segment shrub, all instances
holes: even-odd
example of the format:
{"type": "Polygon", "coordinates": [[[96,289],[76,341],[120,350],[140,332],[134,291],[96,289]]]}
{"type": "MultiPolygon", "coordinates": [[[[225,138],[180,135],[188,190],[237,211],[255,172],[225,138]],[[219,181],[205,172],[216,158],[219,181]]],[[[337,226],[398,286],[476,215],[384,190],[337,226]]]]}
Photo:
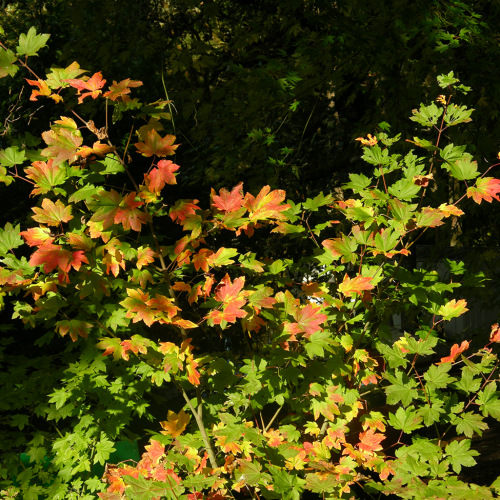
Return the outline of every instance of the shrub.
{"type": "MultiPolygon", "coordinates": [[[[2,182],[27,181],[37,202],[30,217],[0,229],[0,281],[6,309],[13,308],[13,318],[23,322],[28,332],[2,338],[4,437],[2,448],[3,497],[88,499],[98,497],[105,499],[219,499],[239,497],[298,500],[307,490],[327,499],[392,493],[402,498],[492,498],[499,486],[470,486],[459,479],[462,468],[476,464],[470,438],[488,428],[487,417],[500,418],[496,345],[500,340],[498,325],[493,325],[489,344],[475,350],[466,338],[439,357],[434,348],[445,341],[440,325],[468,311],[460,287],[483,285],[483,277],[469,274],[462,264],[447,260],[451,278],[444,280],[437,272],[410,268],[404,261],[421,235],[463,215],[460,207],[468,197],[477,203],[499,200],[500,181],[481,173],[465,146],[444,145],[446,128],[471,121],[472,111],[451,101],[467,90],[451,73],[438,78],[445,95],[413,112],[412,121],[437,135],[436,141],[413,137],[416,148],[404,156],[389,153],[396,140],[384,133],[357,139],[363,147],[363,158],[373,169],[372,177],[354,173],[343,190],[355,192],[353,198],[338,200],[324,193],[300,203],[287,200],[285,192],[264,186],[259,193],[244,193],[242,184],[210,194],[210,204],[172,197],[182,168],[166,158],[176,153],[175,136],[162,134],[169,102],[142,103],[130,95],[142,82],[127,79],[108,87],[100,72],[86,78],[76,62],[67,68],[52,68],[43,80],[26,63],[48,40],[33,29],[19,40],[17,53],[1,48],[0,76],[13,75],[20,66],[31,72],[32,100],[51,99],[65,113],[41,136],[47,147],[10,147],[0,152],[2,182]],[[150,439],[140,462],[109,463],[116,441],[143,437],[150,439]],[[408,333],[393,339],[389,324],[392,315],[404,311],[412,320],[408,333]],[[99,128],[73,109],[92,98],[105,126],[99,128]],[[450,180],[463,186],[456,200],[441,199],[435,186],[450,180]],[[112,112],[115,120],[133,117],[130,134],[113,136],[112,112]],[[106,465],[103,483],[96,474],[98,465],[106,465]],[[30,459],[21,468],[20,452],[30,459]]],[[[4,333],[18,326],[4,325],[4,333]]]]}

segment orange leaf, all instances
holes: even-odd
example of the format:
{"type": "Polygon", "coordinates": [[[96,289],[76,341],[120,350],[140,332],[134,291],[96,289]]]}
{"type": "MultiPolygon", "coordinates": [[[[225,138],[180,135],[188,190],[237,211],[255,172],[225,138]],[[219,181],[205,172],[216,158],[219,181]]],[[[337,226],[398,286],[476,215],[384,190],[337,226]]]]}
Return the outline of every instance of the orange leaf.
{"type": "Polygon", "coordinates": [[[102,95],[105,97],[109,97],[113,102],[118,100],[124,102],[131,101],[127,94],[131,93],[130,92],[130,88],[142,86],[144,84],[140,81],[134,81],[129,79],[125,79],[118,83],[114,80],[113,83],[109,88],[111,89],[102,95]]]}
{"type": "Polygon", "coordinates": [[[56,323],[56,331],[58,331],[61,336],[65,336],[69,332],[71,339],[75,342],[80,335],[83,338],[87,338],[89,330],[94,326],[90,323],[78,320],[63,320],[56,323]]]}
{"type": "Polygon", "coordinates": [[[111,152],[117,148],[104,144],[103,144],[98,141],[93,144],[92,148],[88,146],[82,146],[77,150],[76,155],[85,158],[91,155],[91,154],[95,154],[102,157],[111,152]]]}
{"type": "Polygon", "coordinates": [[[377,451],[382,450],[382,446],[380,444],[386,437],[385,435],[376,433],[373,429],[368,429],[368,430],[359,434],[360,442],[358,445],[358,449],[366,451],[377,451]]]}
{"type": "Polygon", "coordinates": [[[224,188],[219,191],[219,195],[216,195],[214,190],[212,188],[212,205],[219,210],[226,212],[234,212],[238,210],[242,207],[243,203],[243,182],[241,182],[233,188],[231,192],[224,188]]]}
{"type": "Polygon", "coordinates": [[[155,440],[151,440],[151,444],[149,446],[145,446],[145,450],[146,449],[149,456],[153,462],[157,462],[164,454],[165,450],[165,446],[163,445],[159,442],[155,440]]]}
{"type": "Polygon", "coordinates": [[[73,133],[73,131],[66,128],[62,128],[57,131],[51,130],[42,133],[42,137],[48,147],[40,151],[42,155],[49,158],[53,158],[54,165],[58,165],[66,161],[73,163],[77,158],[77,150],[81,145],[83,141],[81,137],[73,133]]]}
{"type": "Polygon", "coordinates": [[[70,85],[78,90],[78,95],[82,94],[81,95],[77,101],[81,104],[84,98],[91,96],[94,100],[103,92],[100,90],[106,82],[106,80],[102,79],[102,73],[100,72],[94,74],[91,78],[86,81],[81,80],[77,79],[65,79],[61,81],[71,84],[70,85]],[[88,92],[81,94],[82,90],[87,90],[88,92]]]}
{"type": "Polygon", "coordinates": [[[492,325],[491,330],[490,338],[490,342],[500,343],[500,330],[499,325],[500,324],[496,323],[492,325]]]}
{"type": "Polygon", "coordinates": [[[494,178],[488,177],[477,179],[476,187],[471,187],[467,189],[467,195],[469,198],[472,197],[476,203],[480,204],[483,199],[486,201],[491,203],[494,197],[497,201],[500,201],[498,194],[500,191],[500,180],[494,178]]]}
{"type": "Polygon", "coordinates": [[[147,247],[142,247],[138,249],[137,263],[137,267],[139,270],[146,265],[150,264],[150,263],[154,262],[155,253],[151,248],[147,247]]]}
{"type": "Polygon", "coordinates": [[[149,174],[145,175],[146,186],[153,194],[159,195],[165,184],[173,185],[177,184],[175,175],[173,174],[181,167],[168,160],[162,160],[158,162],[157,167],[152,170],[149,174]]]}
{"type": "Polygon", "coordinates": [[[38,248],[36,252],[31,257],[29,263],[32,266],[43,266],[44,272],[47,274],[53,271],[57,267],[63,272],[68,273],[72,266],[78,271],[82,262],[89,263],[82,250],[72,253],[64,249],[60,245],[46,244],[38,248]]]}
{"type": "Polygon", "coordinates": [[[244,286],[245,280],[244,276],[235,279],[234,283],[231,282],[231,279],[227,273],[226,275],[217,286],[215,290],[215,298],[217,301],[226,303],[236,298],[244,286]]]}
{"type": "Polygon", "coordinates": [[[26,243],[30,246],[38,246],[42,245],[46,243],[49,244],[53,242],[54,238],[50,236],[50,230],[46,228],[35,227],[37,228],[31,228],[19,234],[25,239],[26,243]]]}
{"type": "Polygon", "coordinates": [[[47,198],[44,198],[42,202],[42,208],[34,207],[31,209],[37,214],[31,217],[37,222],[51,226],[59,226],[62,222],[67,222],[74,218],[71,214],[71,205],[66,207],[60,200],[57,200],[55,204],[47,198]]]}
{"type": "Polygon", "coordinates": [[[184,220],[191,214],[195,214],[195,210],[199,210],[201,208],[195,204],[198,203],[198,200],[177,200],[174,206],[170,208],[169,213],[170,217],[174,222],[177,218],[180,222],[184,220]]]}
{"type": "Polygon", "coordinates": [[[159,156],[167,156],[175,154],[175,151],[179,145],[173,145],[176,137],[172,135],[168,135],[164,138],[161,138],[157,131],[153,129],[147,132],[145,141],[134,144],[144,157],[159,156]]]}
{"type": "Polygon", "coordinates": [[[165,430],[160,433],[171,436],[173,438],[177,437],[182,434],[188,424],[191,418],[182,410],[177,414],[169,410],[168,412],[167,421],[160,422],[161,427],[165,430]]]}
{"type": "Polygon", "coordinates": [[[443,212],[445,217],[447,218],[451,216],[460,216],[464,214],[464,212],[454,205],[441,204],[438,208],[441,212],[443,212]]]}
{"type": "Polygon", "coordinates": [[[438,365],[446,363],[452,363],[457,359],[460,354],[469,348],[469,342],[467,341],[463,341],[459,348],[458,344],[454,344],[451,349],[450,355],[446,357],[442,358],[440,362],[436,363],[438,365]]]}
{"type": "Polygon", "coordinates": [[[371,290],[375,287],[370,283],[373,278],[372,277],[358,276],[351,280],[347,274],[346,274],[342,283],[339,285],[338,290],[342,293],[347,296],[352,296],[352,294],[357,294],[361,296],[363,295],[363,291],[367,290],[371,290]]]}
{"type": "Polygon", "coordinates": [[[213,251],[205,248],[204,249],[200,249],[198,253],[194,255],[192,260],[196,271],[199,271],[200,267],[206,274],[209,269],[209,264],[208,259],[213,253],[213,251]]]}
{"type": "Polygon", "coordinates": [[[290,208],[290,205],[286,204],[281,204],[286,196],[286,192],[282,190],[277,190],[270,192],[270,186],[264,186],[255,198],[251,193],[247,193],[244,199],[243,205],[249,210],[251,220],[272,218],[279,219],[285,219],[285,216],[279,213],[290,208]]]}

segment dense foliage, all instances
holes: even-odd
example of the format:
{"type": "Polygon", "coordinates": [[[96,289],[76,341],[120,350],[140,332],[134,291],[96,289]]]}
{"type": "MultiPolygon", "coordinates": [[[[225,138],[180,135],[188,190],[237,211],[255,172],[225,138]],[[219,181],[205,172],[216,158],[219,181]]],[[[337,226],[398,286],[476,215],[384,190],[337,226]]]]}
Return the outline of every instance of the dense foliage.
{"type": "Polygon", "coordinates": [[[449,142],[450,130],[471,121],[472,111],[460,102],[470,89],[460,84],[452,72],[438,77],[434,102],[414,110],[411,120],[426,136],[411,137],[412,149],[404,155],[390,152],[399,138],[383,132],[358,138],[370,175],[352,174],[341,194],[322,193],[301,202],[268,185],[245,192],[242,183],[213,191],[203,200],[178,198],[174,193],[184,168],[168,159],[183,148],[163,129],[172,127],[168,101],[142,102],[134,96],[143,83],[129,78],[109,84],[101,72],[90,74],[75,63],[40,76],[30,62],[50,37],[31,28],[11,49],[0,45],[0,77],[9,78],[21,69],[32,91],[30,99],[55,107],[58,118],[37,138],[27,132],[23,141],[0,150],[0,179],[10,189],[24,181],[37,205],[0,230],[1,281],[4,312],[17,321],[1,325],[1,473],[3,498],[125,499],[280,498],[296,500],[312,492],[322,498],[374,498],[391,493],[401,498],[495,498],[500,487],[497,480],[491,487],[463,483],[458,475],[476,462],[470,439],[488,428],[488,419],[500,419],[500,393],[497,389],[499,328],[494,324],[487,345],[463,338],[448,347],[440,325],[467,312],[463,289],[484,286],[484,277],[469,272],[462,263],[447,259],[448,274],[410,267],[407,259],[421,235],[457,224],[466,200],[485,205],[499,199],[500,181],[488,175],[495,161],[483,172],[465,146],[449,142]],[[146,450],[139,463],[109,460],[118,442],[139,439],[146,450]],[[405,312],[411,326],[401,337],[389,327],[393,313],[405,312]],[[97,469],[106,464],[103,482],[97,469]],[[130,130],[123,141],[122,123],[130,130]]]}

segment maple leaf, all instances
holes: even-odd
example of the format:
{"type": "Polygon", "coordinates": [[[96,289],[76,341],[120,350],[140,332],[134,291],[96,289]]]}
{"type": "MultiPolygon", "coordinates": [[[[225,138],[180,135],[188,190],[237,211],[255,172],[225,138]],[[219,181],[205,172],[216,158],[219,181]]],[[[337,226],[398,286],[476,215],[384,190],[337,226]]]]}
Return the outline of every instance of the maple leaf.
{"type": "Polygon", "coordinates": [[[54,239],[51,235],[49,229],[45,228],[35,227],[37,228],[31,228],[25,231],[19,233],[25,240],[30,247],[34,246],[38,246],[42,245],[46,243],[48,244],[53,243],[54,239]]]}
{"type": "Polygon", "coordinates": [[[55,204],[46,197],[42,202],[42,208],[34,207],[31,209],[37,214],[31,217],[37,222],[51,226],[58,226],[62,223],[67,222],[74,218],[71,214],[71,206],[64,206],[60,200],[57,200],[55,204]]]}
{"type": "Polygon", "coordinates": [[[93,143],[93,147],[85,146],[81,147],[77,150],[76,155],[85,158],[93,154],[103,157],[107,154],[115,150],[116,148],[112,146],[106,145],[98,141],[93,143]]]}
{"type": "Polygon", "coordinates": [[[78,250],[89,251],[95,246],[95,242],[90,238],[84,234],[79,234],[70,232],[65,235],[68,239],[68,243],[74,248],[78,250]]]}
{"type": "Polygon", "coordinates": [[[209,263],[208,258],[213,254],[212,250],[204,248],[199,250],[193,257],[192,260],[196,271],[200,271],[198,270],[201,269],[206,273],[208,272],[209,268],[209,263]]]}
{"type": "Polygon", "coordinates": [[[500,343],[500,330],[499,325],[500,324],[496,323],[491,326],[490,342],[500,343]]]}
{"type": "Polygon", "coordinates": [[[62,128],[57,131],[53,130],[47,131],[42,133],[42,137],[46,144],[49,146],[41,151],[42,155],[49,158],[53,158],[54,165],[58,165],[67,160],[70,164],[77,160],[77,151],[83,141],[81,137],[70,130],[65,128],[62,128]]]}
{"type": "Polygon", "coordinates": [[[289,204],[280,204],[286,198],[286,192],[282,190],[277,190],[270,192],[270,186],[264,186],[255,198],[251,193],[247,193],[244,199],[243,205],[250,211],[250,220],[274,218],[277,219],[285,219],[285,215],[279,213],[292,207],[289,204]]]}
{"type": "Polygon", "coordinates": [[[113,101],[117,101],[126,102],[131,101],[127,94],[130,94],[130,88],[138,87],[143,85],[142,81],[137,81],[126,79],[119,82],[113,81],[113,83],[110,87],[109,86],[110,90],[103,94],[103,97],[109,97],[113,101]]]}
{"type": "Polygon", "coordinates": [[[382,434],[377,434],[373,429],[369,429],[359,434],[360,443],[358,445],[358,449],[366,451],[377,451],[382,450],[382,446],[379,444],[387,437],[382,434]]]}
{"type": "Polygon", "coordinates": [[[468,310],[466,306],[467,302],[463,299],[457,301],[454,299],[450,301],[445,305],[440,307],[437,314],[442,316],[444,320],[449,320],[453,318],[457,317],[463,314],[468,310]]]}
{"type": "Polygon", "coordinates": [[[271,431],[264,432],[264,436],[269,439],[268,440],[267,444],[271,447],[279,447],[282,443],[284,441],[284,437],[279,430],[269,430],[271,431]]]}
{"type": "Polygon", "coordinates": [[[175,154],[175,151],[180,145],[173,145],[176,137],[172,135],[168,135],[164,138],[161,138],[157,131],[153,129],[147,132],[144,142],[134,144],[144,157],[159,156],[167,156],[175,154]]]}
{"type": "Polygon", "coordinates": [[[418,175],[413,177],[413,183],[418,186],[427,187],[429,184],[430,180],[433,180],[433,173],[426,175],[418,175]]]}
{"type": "Polygon", "coordinates": [[[217,286],[215,290],[215,299],[220,302],[228,303],[237,297],[244,285],[245,281],[245,277],[243,276],[238,278],[234,280],[234,283],[231,282],[231,279],[227,273],[225,276],[217,286]]]}
{"type": "Polygon", "coordinates": [[[463,341],[459,347],[458,344],[454,344],[451,349],[450,355],[446,357],[441,358],[440,362],[436,363],[436,365],[438,365],[446,363],[452,363],[457,359],[460,354],[469,348],[469,342],[467,341],[463,341]]]}
{"type": "Polygon", "coordinates": [[[65,68],[61,68],[51,67],[51,73],[47,74],[47,83],[51,88],[56,89],[65,86],[63,79],[73,79],[88,71],[86,70],[82,70],[79,65],[75,60],[72,64],[65,68]]]}
{"type": "Polygon", "coordinates": [[[208,265],[215,267],[220,267],[228,265],[234,263],[231,257],[235,257],[238,253],[236,249],[232,248],[227,248],[221,247],[217,252],[211,255],[208,259],[208,265]]]}
{"type": "Polygon", "coordinates": [[[132,229],[139,232],[141,229],[141,224],[145,224],[150,218],[149,214],[136,208],[145,204],[141,201],[135,201],[136,196],[136,192],[131,192],[124,198],[112,188],[110,192],[103,190],[99,191],[98,194],[92,196],[96,200],[89,204],[90,208],[96,211],[90,221],[93,222],[103,222],[103,230],[114,224],[122,223],[125,230],[132,229]]]}
{"type": "MultiPolygon", "coordinates": [[[[322,309],[320,307],[309,304],[302,308],[296,309],[293,314],[296,323],[287,323],[285,326],[285,332],[295,335],[302,332],[307,339],[309,337],[314,333],[323,329],[319,326],[327,320],[327,315],[318,312],[322,309]]],[[[295,341],[295,338],[290,339],[295,341]]]]}
{"type": "Polygon", "coordinates": [[[219,195],[218,196],[212,188],[211,192],[212,200],[212,205],[217,209],[223,212],[233,212],[237,211],[242,207],[244,198],[243,197],[243,182],[241,182],[233,188],[230,193],[227,189],[223,188],[219,191],[219,195]]]}
{"type": "Polygon", "coordinates": [[[173,438],[180,436],[187,426],[191,418],[182,410],[177,414],[169,410],[168,412],[167,421],[160,422],[161,427],[165,430],[160,433],[171,436],[173,438]]]}
{"type": "Polygon", "coordinates": [[[447,205],[445,202],[438,207],[438,211],[439,210],[444,213],[445,218],[447,218],[451,216],[460,216],[464,214],[464,212],[454,205],[447,205]]]}
{"type": "Polygon", "coordinates": [[[165,322],[165,314],[169,320],[173,318],[177,313],[180,309],[174,305],[173,299],[164,296],[157,293],[154,299],[150,299],[147,303],[148,306],[156,309],[162,313],[166,313],[162,315],[163,322],[165,322]]]}
{"type": "Polygon", "coordinates": [[[56,331],[58,331],[61,336],[65,336],[69,332],[71,339],[75,342],[80,335],[83,338],[87,338],[89,330],[92,328],[93,324],[83,321],[73,319],[75,320],[64,320],[56,322],[56,331]]]}
{"type": "Polygon", "coordinates": [[[152,307],[147,303],[150,299],[148,293],[144,293],[139,290],[131,289],[126,289],[128,297],[119,303],[127,310],[126,318],[133,318],[133,323],[136,323],[142,320],[147,326],[151,326],[156,320],[155,313],[152,307]]]}
{"type": "Polygon", "coordinates": [[[106,84],[106,80],[102,79],[102,73],[98,72],[86,81],[78,79],[65,79],[61,81],[68,83],[74,88],[78,89],[78,95],[80,95],[78,102],[81,104],[86,97],[90,96],[95,100],[102,92],[100,89],[106,84]],[[89,92],[82,93],[85,89],[89,92]]]}
{"type": "Polygon", "coordinates": [[[38,87],[38,90],[33,89],[30,98],[31,101],[37,101],[37,96],[44,96],[52,98],[56,103],[63,101],[62,97],[56,94],[52,94],[51,90],[46,82],[40,79],[36,80],[37,81],[33,80],[25,79],[30,85],[38,87]]]}
{"type": "Polygon", "coordinates": [[[121,359],[122,353],[122,347],[119,338],[104,338],[95,346],[100,349],[104,349],[103,357],[112,354],[115,361],[121,359]]]}
{"type": "Polygon", "coordinates": [[[172,287],[173,290],[177,291],[181,291],[191,292],[191,287],[190,285],[183,282],[175,282],[173,286],[172,287]]]}
{"type": "Polygon", "coordinates": [[[268,287],[260,288],[248,297],[249,303],[258,308],[272,308],[275,303],[277,302],[275,298],[271,297],[274,292],[272,288],[268,287]]]}
{"type": "Polygon", "coordinates": [[[150,440],[151,444],[148,446],[144,446],[147,451],[148,455],[151,459],[153,462],[157,462],[164,454],[165,450],[165,446],[160,443],[159,441],[155,440],[150,440]]]}
{"type": "Polygon", "coordinates": [[[49,159],[47,163],[42,161],[37,161],[33,162],[32,166],[25,168],[26,177],[33,180],[38,187],[37,187],[31,191],[30,195],[44,194],[52,190],[54,186],[64,183],[67,177],[66,168],[62,168],[57,165],[55,165],[53,159],[49,159]]]}
{"type": "Polygon", "coordinates": [[[339,285],[338,290],[342,293],[347,296],[352,296],[353,293],[362,296],[364,290],[371,290],[375,287],[370,283],[373,278],[372,277],[358,276],[351,280],[347,274],[346,274],[342,283],[339,285]]]}
{"type": "Polygon", "coordinates": [[[190,214],[195,214],[195,210],[200,210],[200,207],[195,204],[198,203],[198,200],[177,200],[174,206],[170,208],[169,212],[170,218],[174,221],[178,219],[180,221],[184,221],[190,214]]]}
{"type": "Polygon", "coordinates": [[[58,267],[62,272],[66,273],[70,271],[71,267],[79,270],[82,262],[89,264],[87,259],[82,251],[78,251],[72,253],[67,250],[63,249],[61,245],[45,244],[38,248],[36,252],[31,257],[29,263],[33,267],[38,265],[43,266],[43,270],[47,274],[51,272],[58,267]]]}
{"type": "Polygon", "coordinates": [[[146,224],[149,219],[150,221],[150,215],[136,208],[145,204],[141,201],[134,201],[137,193],[133,192],[123,198],[117,211],[114,220],[118,225],[120,222],[125,230],[133,229],[139,233],[141,230],[141,224],[146,224]]]}
{"type": "Polygon", "coordinates": [[[156,195],[159,195],[165,184],[173,185],[177,184],[175,175],[173,174],[181,167],[168,160],[162,160],[157,163],[157,168],[152,169],[150,173],[145,175],[145,180],[146,186],[150,191],[156,195]]]}
{"type": "Polygon", "coordinates": [[[221,324],[222,320],[230,323],[234,323],[237,318],[245,318],[248,313],[240,308],[246,303],[246,300],[242,298],[232,299],[230,303],[221,310],[212,310],[206,318],[212,320],[213,324],[221,324]]]}
{"type": "Polygon", "coordinates": [[[129,339],[125,340],[121,342],[122,350],[122,358],[127,361],[129,360],[128,350],[130,350],[136,354],[140,351],[143,355],[147,353],[147,347],[151,345],[151,343],[148,339],[144,338],[139,335],[134,335],[129,339]]]}
{"type": "Polygon", "coordinates": [[[141,247],[138,249],[137,262],[137,267],[139,270],[144,266],[154,262],[155,253],[151,248],[147,247],[141,247]]]}
{"type": "Polygon", "coordinates": [[[498,194],[500,191],[500,180],[494,178],[488,177],[477,179],[476,187],[469,187],[467,190],[467,195],[469,198],[472,197],[476,203],[480,204],[483,199],[486,201],[491,203],[494,197],[497,201],[500,201],[498,194]]]}
{"type": "Polygon", "coordinates": [[[192,288],[188,295],[188,301],[190,305],[197,301],[199,297],[203,295],[202,289],[202,285],[197,285],[192,288]]]}

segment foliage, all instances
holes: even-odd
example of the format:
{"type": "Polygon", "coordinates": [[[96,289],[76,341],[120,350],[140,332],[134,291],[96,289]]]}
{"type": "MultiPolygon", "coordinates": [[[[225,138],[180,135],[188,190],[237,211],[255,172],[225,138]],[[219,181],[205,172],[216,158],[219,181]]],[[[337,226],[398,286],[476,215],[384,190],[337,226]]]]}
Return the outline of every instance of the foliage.
{"type": "Polygon", "coordinates": [[[309,491],[325,499],[391,493],[402,498],[495,498],[499,481],[489,487],[463,483],[458,474],[476,463],[470,439],[488,429],[488,418],[500,419],[498,376],[498,325],[493,325],[489,344],[474,346],[470,338],[447,348],[439,326],[468,311],[461,289],[484,284],[484,277],[467,272],[459,263],[448,261],[452,277],[444,280],[437,272],[407,267],[405,259],[420,236],[463,215],[463,201],[491,203],[499,199],[500,181],[487,175],[496,163],[483,172],[464,146],[443,143],[449,127],[470,122],[472,110],[452,101],[468,90],[450,73],[437,78],[444,94],[413,112],[412,121],[437,132],[435,143],[417,136],[410,141],[417,147],[403,156],[389,152],[396,139],[382,133],[359,139],[372,175],[352,174],[344,190],[354,192],[354,198],[340,199],[324,193],[297,203],[269,185],[246,193],[241,183],[230,189],[212,190],[209,204],[172,195],[183,168],[165,157],[175,155],[179,144],[160,125],[167,102],[141,103],[132,92],[143,82],[126,79],[107,87],[101,71],[87,77],[77,63],[40,78],[27,62],[49,39],[33,29],[20,39],[16,52],[0,46],[3,76],[8,78],[21,67],[31,73],[32,99],[50,99],[63,114],[41,136],[47,147],[11,147],[0,151],[1,179],[10,188],[13,182],[27,181],[37,205],[22,226],[8,223],[0,230],[1,282],[4,306],[18,322],[1,327],[8,333],[22,321],[24,352],[15,351],[16,337],[2,338],[2,426],[2,496],[23,498],[108,499],[225,499],[247,494],[254,498],[298,500],[309,491]],[[150,438],[140,463],[108,463],[116,441],[144,436],[150,438]],[[132,142],[135,122],[125,143],[114,142],[111,113],[143,119],[137,144],[132,142]],[[459,200],[427,204],[436,185],[463,182],[465,192],[459,200]],[[388,325],[392,315],[404,311],[413,316],[413,328],[395,340],[388,325]],[[102,129],[79,114],[88,101],[104,116],[102,129]],[[259,254],[248,250],[250,238],[259,239],[259,254]],[[28,453],[30,464],[21,466],[19,453],[28,453]],[[103,483],[97,475],[97,466],[106,465],[103,483]]]}

